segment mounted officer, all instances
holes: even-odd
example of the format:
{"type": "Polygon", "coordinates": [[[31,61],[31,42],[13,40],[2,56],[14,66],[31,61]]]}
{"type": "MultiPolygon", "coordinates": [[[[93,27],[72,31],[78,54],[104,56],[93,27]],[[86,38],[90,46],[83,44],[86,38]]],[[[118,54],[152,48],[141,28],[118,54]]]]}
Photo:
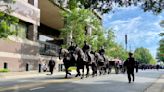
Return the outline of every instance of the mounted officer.
{"type": "Polygon", "coordinates": [[[68,50],[70,54],[68,55],[72,55],[70,57],[70,64],[71,62],[74,67],[75,63],[74,61],[76,61],[76,58],[74,53],[75,51],[75,46],[71,40],[71,43],[68,49],[66,50],[68,50]]]}
{"type": "Polygon", "coordinates": [[[91,61],[90,53],[91,47],[89,44],[88,45],[86,41],[84,41],[84,45],[82,49],[85,54],[86,58],[86,60],[91,61]]]}
{"type": "Polygon", "coordinates": [[[75,50],[75,46],[74,46],[72,41],[71,40],[71,44],[68,49],[68,50],[71,54],[72,56],[75,50]]]}
{"type": "Polygon", "coordinates": [[[105,55],[104,57],[105,53],[105,50],[103,46],[102,45],[100,51],[99,49],[99,53],[104,59],[105,62],[105,55]]]}

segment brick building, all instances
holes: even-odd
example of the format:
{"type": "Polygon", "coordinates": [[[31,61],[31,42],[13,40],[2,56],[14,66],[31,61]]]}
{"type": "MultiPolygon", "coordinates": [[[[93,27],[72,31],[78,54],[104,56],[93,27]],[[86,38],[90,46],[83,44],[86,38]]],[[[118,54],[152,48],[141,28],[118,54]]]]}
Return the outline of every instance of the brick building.
{"type": "MultiPolygon", "coordinates": [[[[60,34],[59,30],[64,27],[64,21],[62,20],[62,16],[60,15],[60,11],[63,10],[66,5],[67,0],[62,0],[62,2],[57,2],[61,0],[53,0],[55,1],[49,0],[16,0],[15,4],[10,4],[5,1],[10,1],[8,0],[0,0],[0,5],[10,5],[14,11],[11,15],[16,17],[20,20],[18,25],[11,25],[11,30],[17,30],[17,34],[13,36],[10,36],[6,39],[0,39],[0,69],[4,68],[8,68],[11,71],[22,71],[37,70],[39,66],[39,64],[46,63],[49,61],[52,55],[56,62],[57,61],[56,67],[57,70],[59,65],[63,63],[57,57],[59,46],[63,43],[63,39],[58,38],[60,34]]],[[[4,10],[2,9],[6,7],[0,7],[0,10],[4,10]]]]}

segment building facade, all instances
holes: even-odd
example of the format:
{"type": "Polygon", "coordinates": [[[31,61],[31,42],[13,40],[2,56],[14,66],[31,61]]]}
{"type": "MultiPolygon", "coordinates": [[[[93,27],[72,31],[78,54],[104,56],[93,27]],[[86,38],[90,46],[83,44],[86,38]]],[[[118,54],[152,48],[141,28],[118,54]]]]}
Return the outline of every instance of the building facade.
{"type": "MultiPolygon", "coordinates": [[[[20,20],[18,24],[19,25],[11,25],[11,30],[15,30],[17,31],[16,35],[12,36],[10,36],[6,39],[0,39],[0,69],[6,68],[10,70],[11,71],[23,71],[38,70],[40,64],[48,64],[48,62],[51,58],[53,55],[53,58],[56,62],[56,69],[59,70],[61,69],[62,61],[58,59],[58,52],[60,45],[64,42],[62,41],[64,40],[59,37],[60,33],[60,29],[64,27],[64,21],[61,15],[60,11],[64,10],[67,6],[67,0],[18,0],[13,4],[6,2],[11,0],[1,0],[0,3],[0,10],[3,11],[6,7],[4,6],[8,5],[15,11],[11,13],[11,15],[16,17],[20,20]]],[[[91,30],[89,27],[89,34],[91,30]]]]}
{"type": "Polygon", "coordinates": [[[6,1],[8,0],[0,0],[0,5],[4,5],[0,8],[3,12],[3,8],[4,10],[6,5],[12,6],[10,7],[15,11],[11,13],[11,15],[16,17],[20,20],[18,24],[19,25],[11,25],[11,30],[17,30],[16,35],[12,36],[10,36],[6,39],[0,39],[0,69],[5,68],[9,69],[11,71],[25,71],[36,70],[39,68],[39,64],[48,63],[48,62],[51,58],[53,55],[53,60],[54,58],[57,63],[62,63],[57,57],[59,45],[62,43],[62,39],[58,38],[60,34],[59,29],[61,29],[64,25],[64,23],[62,19],[59,11],[63,10],[62,9],[48,0],[16,0],[15,4],[10,4],[6,1]]]}

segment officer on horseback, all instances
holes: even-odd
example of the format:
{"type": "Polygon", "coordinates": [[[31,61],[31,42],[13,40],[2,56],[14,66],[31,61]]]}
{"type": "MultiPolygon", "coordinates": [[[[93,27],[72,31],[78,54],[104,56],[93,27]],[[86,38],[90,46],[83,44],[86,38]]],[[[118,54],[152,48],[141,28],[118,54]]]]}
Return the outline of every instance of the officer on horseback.
{"type": "Polygon", "coordinates": [[[104,59],[105,62],[105,55],[104,57],[105,53],[105,50],[103,46],[102,45],[100,51],[99,49],[99,53],[104,59]]]}
{"type": "Polygon", "coordinates": [[[87,60],[90,60],[90,55],[89,55],[91,48],[92,47],[88,44],[86,43],[88,42],[84,41],[84,45],[82,49],[85,54],[87,58],[87,60]]]}
{"type": "Polygon", "coordinates": [[[72,41],[71,40],[71,44],[69,48],[68,49],[68,50],[71,54],[72,56],[75,50],[75,46],[74,46],[72,41]]]}

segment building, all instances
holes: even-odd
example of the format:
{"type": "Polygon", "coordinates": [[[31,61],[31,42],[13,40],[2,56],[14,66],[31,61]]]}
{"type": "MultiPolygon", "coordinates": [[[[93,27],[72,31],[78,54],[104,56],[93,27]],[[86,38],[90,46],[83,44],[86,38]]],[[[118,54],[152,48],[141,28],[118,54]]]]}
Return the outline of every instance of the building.
{"type": "MultiPolygon", "coordinates": [[[[61,66],[59,65],[63,63],[58,59],[58,52],[59,46],[63,43],[63,39],[58,38],[60,34],[59,30],[64,27],[64,21],[62,20],[62,16],[60,15],[60,11],[63,10],[66,5],[67,0],[63,0],[63,2],[57,2],[60,0],[53,0],[55,1],[49,0],[16,0],[15,4],[10,4],[6,1],[11,1],[9,0],[0,0],[0,5],[10,5],[14,11],[14,12],[11,13],[11,15],[16,17],[21,20],[20,21],[18,25],[11,25],[11,30],[17,30],[17,32],[16,36],[11,36],[10,35],[8,39],[0,39],[0,69],[5,68],[9,69],[11,71],[24,71],[35,70],[39,69],[39,64],[46,63],[50,60],[52,56],[55,61],[57,61],[56,67],[61,66]]],[[[0,7],[0,10],[2,10],[6,7],[0,7]]]]}
{"type": "MultiPolygon", "coordinates": [[[[58,47],[58,46],[54,44],[60,44],[60,39],[56,39],[59,35],[60,34],[58,30],[63,27],[64,23],[61,18],[59,12],[61,9],[48,0],[40,0],[38,3],[38,0],[15,0],[17,1],[13,4],[11,6],[14,11],[11,15],[16,17],[20,19],[19,25],[15,26],[13,24],[12,29],[13,30],[18,30],[18,32],[17,36],[10,36],[8,41],[8,39],[5,40],[3,39],[0,40],[0,68],[7,68],[11,71],[26,71],[31,70],[38,69],[39,64],[46,62],[51,58],[50,51],[51,50],[57,51],[58,47]]],[[[9,4],[5,2],[7,0],[2,0],[1,2],[0,0],[0,4],[9,4]]],[[[3,8],[5,7],[0,7],[3,8]]]]}

